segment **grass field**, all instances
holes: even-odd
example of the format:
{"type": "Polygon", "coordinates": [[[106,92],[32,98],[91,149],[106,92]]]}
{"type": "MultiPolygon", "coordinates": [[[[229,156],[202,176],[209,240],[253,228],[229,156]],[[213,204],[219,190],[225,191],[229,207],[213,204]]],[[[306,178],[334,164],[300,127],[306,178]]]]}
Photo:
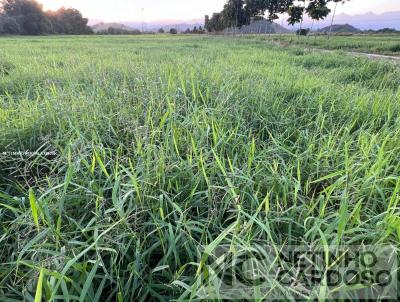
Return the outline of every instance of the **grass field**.
{"type": "MultiPolygon", "coordinates": [[[[354,58],[343,53],[314,53],[295,48],[285,49],[270,45],[261,39],[239,39],[218,37],[162,36],[137,37],[70,37],[0,38],[0,301],[41,301],[116,301],[189,299],[203,282],[205,255],[219,245],[228,245],[235,249],[249,249],[259,241],[275,247],[285,245],[316,245],[399,244],[400,228],[399,196],[400,184],[400,68],[388,62],[354,58]]],[[[276,289],[288,299],[293,298],[297,290],[295,286],[276,289]]],[[[319,299],[330,298],[331,291],[318,291],[319,299]]],[[[304,292],[304,297],[312,298],[316,292],[304,292]]]]}
{"type": "Polygon", "coordinates": [[[292,35],[273,35],[268,38],[281,42],[285,45],[295,45],[307,47],[318,48],[333,50],[339,50],[360,52],[396,56],[400,56],[400,35],[367,35],[341,36],[332,36],[329,40],[327,36],[319,36],[297,37],[291,34],[292,35]]]}

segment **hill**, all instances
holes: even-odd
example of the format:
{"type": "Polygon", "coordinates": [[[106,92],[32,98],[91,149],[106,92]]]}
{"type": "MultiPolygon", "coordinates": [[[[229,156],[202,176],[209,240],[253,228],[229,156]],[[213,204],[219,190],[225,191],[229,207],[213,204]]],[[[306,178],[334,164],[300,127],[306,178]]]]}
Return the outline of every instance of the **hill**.
{"type": "Polygon", "coordinates": [[[233,33],[235,32],[241,34],[255,34],[276,33],[286,33],[290,32],[289,30],[278,24],[267,20],[265,19],[261,19],[263,20],[252,21],[249,25],[245,25],[240,28],[229,28],[224,31],[224,33],[233,33]]]}
{"type": "MultiPolygon", "coordinates": [[[[378,30],[384,28],[392,28],[400,30],[400,11],[393,11],[380,14],[373,13],[371,12],[363,14],[354,15],[342,14],[338,14],[335,18],[335,24],[350,24],[355,27],[361,30],[370,30],[368,29],[378,30]]],[[[322,28],[330,25],[332,15],[329,15],[328,17],[314,24],[314,28],[322,28]]],[[[312,26],[313,22],[309,17],[306,17],[303,23],[304,28],[312,26]]],[[[286,24],[284,25],[291,29],[295,28],[286,24]]]]}
{"type": "MultiPolygon", "coordinates": [[[[332,33],[359,33],[362,31],[349,24],[336,24],[332,26],[332,33]]],[[[327,33],[331,31],[330,26],[327,26],[317,31],[323,33],[327,33]]]]}
{"type": "Polygon", "coordinates": [[[135,29],[120,23],[106,23],[102,22],[91,26],[92,29],[95,33],[103,31],[107,31],[110,28],[121,30],[131,31],[135,29]]]}
{"type": "Polygon", "coordinates": [[[162,20],[146,22],[142,23],[133,21],[121,21],[120,23],[133,28],[139,28],[143,27],[145,31],[150,31],[157,32],[161,28],[165,30],[166,32],[173,28],[177,29],[180,32],[184,32],[187,28],[192,29],[196,26],[197,27],[201,26],[204,27],[204,22],[200,19],[195,19],[191,20],[162,20]]]}

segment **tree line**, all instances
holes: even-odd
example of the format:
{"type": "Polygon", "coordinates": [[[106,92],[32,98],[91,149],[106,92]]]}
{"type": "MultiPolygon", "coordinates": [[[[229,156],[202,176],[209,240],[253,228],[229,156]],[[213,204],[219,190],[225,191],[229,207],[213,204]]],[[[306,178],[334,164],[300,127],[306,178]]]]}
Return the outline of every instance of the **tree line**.
{"type": "Polygon", "coordinates": [[[329,3],[335,3],[335,8],[333,13],[332,24],[338,3],[343,3],[350,0],[228,0],[221,12],[215,13],[210,18],[207,14],[205,17],[205,27],[209,32],[216,31],[221,31],[227,28],[234,27],[240,27],[244,25],[250,24],[251,20],[258,20],[264,18],[266,13],[268,20],[272,22],[278,19],[280,14],[287,14],[288,18],[288,24],[293,25],[297,23],[302,23],[306,15],[310,17],[314,21],[322,20],[328,16],[331,10],[328,6],[329,3]]]}
{"type": "Polygon", "coordinates": [[[35,0],[0,0],[0,34],[42,35],[43,34],[89,34],[93,32],[88,25],[88,19],[84,18],[83,17],[79,10],[71,8],[61,8],[56,11],[44,11],[42,5],[35,0]]]}
{"type": "Polygon", "coordinates": [[[188,28],[183,32],[186,34],[201,34],[205,33],[205,31],[203,27],[202,26],[196,27],[198,26],[194,26],[193,29],[188,28]]]}

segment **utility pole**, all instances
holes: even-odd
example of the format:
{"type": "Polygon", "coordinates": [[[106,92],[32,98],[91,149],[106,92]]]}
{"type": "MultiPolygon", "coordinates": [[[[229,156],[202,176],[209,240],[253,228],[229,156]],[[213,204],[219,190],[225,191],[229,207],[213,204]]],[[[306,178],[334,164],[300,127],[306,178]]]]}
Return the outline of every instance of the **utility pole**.
{"type": "Polygon", "coordinates": [[[144,32],[144,8],[141,8],[142,16],[141,24],[142,23],[141,25],[142,29],[141,30],[143,34],[144,32]]]}
{"type": "Polygon", "coordinates": [[[236,7],[236,13],[235,24],[235,28],[234,35],[236,36],[238,28],[238,7],[236,7]]]}

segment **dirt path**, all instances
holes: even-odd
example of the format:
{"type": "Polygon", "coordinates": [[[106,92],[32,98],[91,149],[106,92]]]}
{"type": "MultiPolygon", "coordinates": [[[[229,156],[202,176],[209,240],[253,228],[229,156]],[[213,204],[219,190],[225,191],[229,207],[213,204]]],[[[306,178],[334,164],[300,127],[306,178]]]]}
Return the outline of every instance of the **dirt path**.
{"type": "MultiPolygon", "coordinates": [[[[400,57],[394,56],[384,55],[367,53],[350,51],[343,51],[354,56],[363,57],[367,58],[372,59],[388,60],[393,61],[397,63],[400,63],[400,57]]],[[[334,52],[334,50],[322,49],[316,48],[308,49],[308,50],[313,51],[327,52],[330,53],[334,52]]]]}
{"type": "MultiPolygon", "coordinates": [[[[400,56],[381,55],[379,54],[367,53],[342,50],[346,53],[355,56],[359,57],[363,57],[376,60],[386,60],[394,62],[400,64],[400,56]]],[[[304,48],[305,51],[319,52],[332,53],[336,51],[336,50],[327,49],[319,48],[304,48]]],[[[279,42],[273,41],[269,41],[276,45],[281,46],[285,46],[287,47],[288,45],[279,42]]],[[[299,47],[301,45],[291,44],[289,45],[291,46],[295,46],[299,47]]]]}

